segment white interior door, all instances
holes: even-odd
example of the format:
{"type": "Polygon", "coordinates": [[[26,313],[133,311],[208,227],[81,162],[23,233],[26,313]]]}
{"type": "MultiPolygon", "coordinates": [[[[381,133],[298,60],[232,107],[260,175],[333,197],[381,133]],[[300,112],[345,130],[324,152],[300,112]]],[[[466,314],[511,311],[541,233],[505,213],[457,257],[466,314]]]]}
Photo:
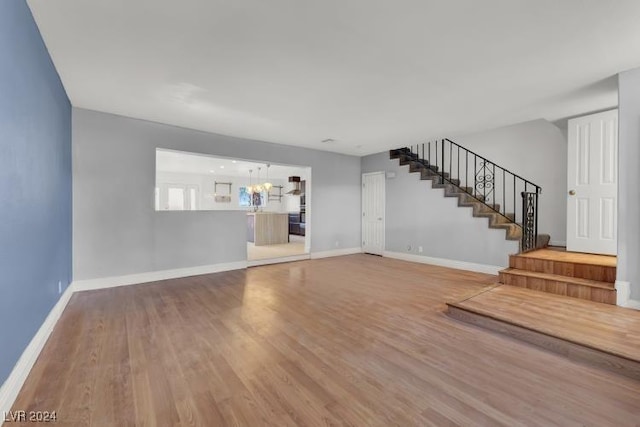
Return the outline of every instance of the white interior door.
{"type": "Polygon", "coordinates": [[[618,110],[613,110],[569,120],[568,141],[567,251],[615,255],[617,251],[617,199],[618,135],[618,110]]]}
{"type": "Polygon", "coordinates": [[[362,220],[363,252],[368,253],[382,255],[384,251],[385,219],[385,172],[371,173],[363,174],[362,183],[362,220]]]}

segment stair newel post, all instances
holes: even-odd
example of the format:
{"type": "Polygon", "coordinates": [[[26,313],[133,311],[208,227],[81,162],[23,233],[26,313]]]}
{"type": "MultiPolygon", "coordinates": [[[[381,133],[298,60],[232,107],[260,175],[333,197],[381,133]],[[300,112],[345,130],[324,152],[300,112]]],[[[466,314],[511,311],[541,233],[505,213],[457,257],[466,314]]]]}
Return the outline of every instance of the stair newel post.
{"type": "Polygon", "coordinates": [[[526,193],[522,191],[521,195],[522,199],[522,206],[521,210],[522,220],[522,225],[521,248],[521,252],[526,252],[528,249],[528,236],[527,229],[526,224],[527,226],[526,212],[527,206],[526,193]]]}
{"type": "Polygon", "coordinates": [[[441,153],[442,159],[442,165],[441,176],[442,180],[441,182],[444,186],[445,180],[445,141],[446,140],[442,139],[441,153]]]}
{"type": "Polygon", "coordinates": [[[431,142],[428,142],[427,145],[428,159],[427,159],[429,164],[429,168],[431,168],[431,159],[430,154],[431,148],[430,150],[431,144],[431,142]]]}
{"type": "Polygon", "coordinates": [[[535,219],[534,244],[534,248],[538,248],[538,240],[537,242],[538,236],[538,218],[539,204],[538,206],[539,199],[540,187],[536,186],[535,199],[535,219]]]}
{"type": "MultiPolygon", "coordinates": [[[[537,207],[538,201],[538,189],[536,186],[536,192],[531,192],[523,191],[521,194],[523,199],[522,206],[522,238],[521,247],[523,252],[535,249],[537,247],[538,223],[537,207]]],[[[527,183],[525,180],[525,188],[527,187],[527,183]]]]}

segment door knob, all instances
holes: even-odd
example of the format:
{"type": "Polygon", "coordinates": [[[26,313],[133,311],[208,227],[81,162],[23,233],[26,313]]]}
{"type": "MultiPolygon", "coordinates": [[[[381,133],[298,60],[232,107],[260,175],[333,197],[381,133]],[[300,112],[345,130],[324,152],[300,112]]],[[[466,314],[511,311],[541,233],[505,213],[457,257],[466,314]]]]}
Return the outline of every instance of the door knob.
{"type": "Polygon", "coordinates": [[[574,190],[570,190],[569,193],[569,195],[573,195],[572,196],[576,194],[576,191],[574,190]]]}
{"type": "Polygon", "coordinates": [[[378,217],[378,220],[381,221],[382,219],[382,217],[378,217]]]}

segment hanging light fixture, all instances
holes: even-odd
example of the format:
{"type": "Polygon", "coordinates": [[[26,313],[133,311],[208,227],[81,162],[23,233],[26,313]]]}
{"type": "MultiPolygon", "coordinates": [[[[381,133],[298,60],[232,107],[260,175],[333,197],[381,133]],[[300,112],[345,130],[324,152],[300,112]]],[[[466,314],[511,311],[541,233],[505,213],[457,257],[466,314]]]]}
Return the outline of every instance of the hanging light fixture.
{"type": "Polygon", "coordinates": [[[254,191],[254,189],[252,185],[252,169],[250,169],[249,172],[249,184],[246,188],[246,192],[250,195],[252,195],[254,191]]]}
{"type": "Polygon", "coordinates": [[[259,183],[254,186],[254,191],[258,193],[259,193],[265,190],[264,189],[263,185],[260,182],[260,175],[261,167],[258,167],[258,175],[257,180],[258,182],[259,183]]]}
{"type": "Polygon", "coordinates": [[[266,181],[263,185],[265,190],[268,192],[270,191],[273,186],[271,182],[269,180],[269,172],[270,164],[268,164],[266,165],[267,169],[267,176],[266,181]]]}

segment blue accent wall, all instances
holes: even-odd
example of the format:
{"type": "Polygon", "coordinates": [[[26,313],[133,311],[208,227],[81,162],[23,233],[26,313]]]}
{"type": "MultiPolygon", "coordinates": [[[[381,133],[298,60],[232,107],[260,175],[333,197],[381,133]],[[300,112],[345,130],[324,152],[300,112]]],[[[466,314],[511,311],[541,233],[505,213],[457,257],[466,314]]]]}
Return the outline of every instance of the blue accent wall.
{"type": "Polygon", "coordinates": [[[71,150],[71,105],[25,0],[1,0],[0,5],[0,384],[4,383],[20,356],[59,298],[58,282],[62,282],[63,291],[71,281],[72,255],[72,173],[71,150]]]}

